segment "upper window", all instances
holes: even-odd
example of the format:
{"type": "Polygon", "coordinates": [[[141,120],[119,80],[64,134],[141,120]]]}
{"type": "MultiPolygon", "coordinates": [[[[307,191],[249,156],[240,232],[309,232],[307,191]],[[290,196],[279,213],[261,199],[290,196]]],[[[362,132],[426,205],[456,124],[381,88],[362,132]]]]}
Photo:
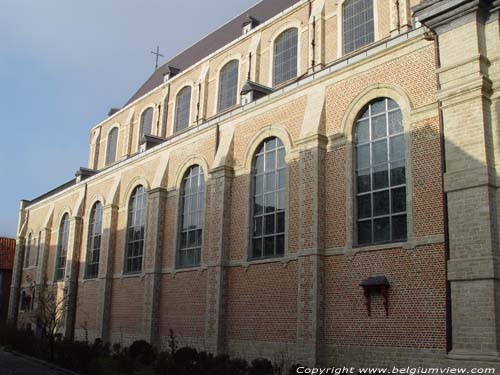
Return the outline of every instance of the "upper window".
{"type": "Polygon", "coordinates": [[[102,204],[98,201],[93,207],[91,211],[89,225],[88,234],[87,251],[85,273],[85,278],[97,278],[99,270],[99,264],[101,244],[102,228],[102,204]]]}
{"type": "Polygon", "coordinates": [[[41,248],[41,238],[42,234],[43,233],[39,232],[37,244],[37,248],[35,262],[35,266],[38,266],[39,264],[39,260],[41,248]]]}
{"type": "Polygon", "coordinates": [[[141,116],[140,127],[141,131],[140,134],[141,138],[144,135],[150,135],[152,132],[153,112],[153,108],[150,107],[143,112],[141,116]]]}
{"type": "Polygon", "coordinates": [[[343,5],[343,29],[344,53],[349,53],[374,41],[374,17],[373,0],[347,0],[343,5]]]}
{"type": "Polygon", "coordinates": [[[59,229],[59,233],[57,249],[56,267],[56,271],[55,276],[56,281],[62,281],[65,276],[66,263],[68,246],[69,236],[69,215],[66,213],[63,217],[59,229]]]}
{"type": "Polygon", "coordinates": [[[298,28],[292,28],[286,30],[277,37],[274,44],[273,80],[273,86],[278,85],[291,79],[297,77],[298,57],[298,28]]]}
{"type": "Polygon", "coordinates": [[[25,262],[24,267],[27,268],[30,266],[31,247],[32,241],[32,234],[30,233],[28,237],[28,240],[26,246],[25,258],[25,262]]]}
{"type": "Polygon", "coordinates": [[[253,225],[251,258],[254,259],[283,256],[285,247],[285,227],[286,213],[285,200],[286,178],[285,147],[279,138],[270,138],[261,145],[254,156],[252,176],[253,178],[253,225]]]}
{"type": "Polygon", "coordinates": [[[233,60],[229,62],[221,69],[219,79],[218,111],[220,112],[225,110],[237,104],[238,90],[239,68],[239,64],[238,60],[233,60]]]}
{"type": "Polygon", "coordinates": [[[106,155],[106,165],[110,165],[116,161],[117,148],[118,136],[118,128],[114,127],[110,132],[108,136],[106,155]]]}
{"type": "Polygon", "coordinates": [[[176,101],[175,122],[175,131],[179,131],[189,126],[190,117],[191,95],[192,91],[191,86],[185,86],[177,95],[176,101]]]}
{"type": "Polygon", "coordinates": [[[142,186],[138,186],[134,190],[129,202],[128,213],[128,218],[126,248],[125,273],[138,273],[142,271],[142,262],[143,258],[145,234],[146,204],[147,194],[145,188],[142,186]]]}
{"type": "Polygon", "coordinates": [[[393,100],[385,98],[372,101],[363,112],[357,121],[355,136],[356,161],[357,245],[364,245],[396,241],[406,240],[407,236],[405,144],[402,114],[400,108],[393,100]]]}
{"type": "Polygon", "coordinates": [[[203,170],[199,165],[194,165],[188,170],[183,178],[181,190],[181,213],[180,220],[178,253],[177,262],[178,267],[194,267],[200,264],[201,257],[202,235],[204,223],[205,191],[205,183],[203,170]]]}

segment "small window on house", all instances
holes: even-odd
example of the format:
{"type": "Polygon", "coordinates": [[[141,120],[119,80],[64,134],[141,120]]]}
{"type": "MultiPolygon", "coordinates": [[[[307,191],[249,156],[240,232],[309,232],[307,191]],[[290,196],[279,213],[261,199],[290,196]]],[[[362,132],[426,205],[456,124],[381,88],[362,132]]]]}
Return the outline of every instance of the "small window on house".
{"type": "Polygon", "coordinates": [[[201,260],[201,254],[202,240],[204,221],[205,193],[205,183],[203,170],[200,166],[196,165],[190,168],[184,176],[181,188],[181,204],[180,208],[181,212],[179,223],[179,237],[177,263],[177,267],[194,267],[199,265],[201,260]]]}
{"type": "Polygon", "coordinates": [[[239,63],[238,60],[233,60],[229,62],[221,69],[219,79],[218,111],[221,112],[235,105],[236,105],[238,96],[239,63]]]}
{"type": "Polygon", "coordinates": [[[347,0],[343,5],[343,29],[344,53],[346,54],[351,52],[373,42],[374,40],[374,17],[373,0],[347,0]]]}
{"type": "Polygon", "coordinates": [[[148,108],[143,112],[141,116],[140,127],[140,133],[141,137],[144,135],[151,135],[152,133],[153,112],[153,108],[148,108]]]}
{"type": "Polygon", "coordinates": [[[292,28],[286,30],[277,37],[274,44],[273,80],[273,85],[275,86],[294,78],[297,76],[298,66],[298,28],[292,28]]]}
{"type": "Polygon", "coordinates": [[[58,243],[57,248],[56,267],[55,280],[60,281],[64,280],[65,274],[67,254],[69,238],[69,215],[66,213],[63,217],[60,224],[59,231],[58,243]]]}
{"type": "Polygon", "coordinates": [[[383,98],[371,102],[362,112],[357,121],[355,133],[356,167],[356,209],[357,245],[365,245],[406,240],[407,236],[406,187],[406,178],[405,157],[406,149],[401,110],[392,99],[383,98]]]}
{"type": "Polygon", "coordinates": [[[24,266],[25,268],[29,268],[30,264],[31,250],[32,238],[32,234],[30,233],[27,240],[25,256],[25,262],[24,266]]]}
{"type": "Polygon", "coordinates": [[[146,204],[147,196],[146,189],[142,186],[137,186],[133,192],[129,202],[128,213],[127,235],[126,248],[125,269],[125,273],[140,273],[142,270],[145,236],[146,204]]]}
{"type": "Polygon", "coordinates": [[[43,233],[39,232],[37,244],[37,249],[36,253],[35,266],[37,267],[39,265],[39,261],[41,248],[41,238],[42,234],[43,233]]]}
{"type": "Polygon", "coordinates": [[[118,128],[113,128],[110,132],[108,136],[107,146],[106,157],[106,166],[110,165],[116,161],[117,150],[118,134],[118,128]]]}
{"type": "Polygon", "coordinates": [[[188,127],[189,126],[190,116],[191,96],[192,90],[191,86],[185,86],[177,95],[176,101],[175,122],[175,130],[176,132],[188,127]]]}
{"type": "Polygon", "coordinates": [[[284,255],[285,245],[285,234],[286,206],[285,201],[286,179],[286,173],[285,150],[283,143],[277,138],[270,138],[261,145],[254,156],[252,176],[253,190],[252,249],[250,258],[255,259],[275,257],[284,255]]]}
{"type": "Polygon", "coordinates": [[[92,207],[89,223],[87,250],[85,274],[85,278],[89,279],[98,277],[101,245],[102,227],[102,204],[98,202],[92,207]]]}

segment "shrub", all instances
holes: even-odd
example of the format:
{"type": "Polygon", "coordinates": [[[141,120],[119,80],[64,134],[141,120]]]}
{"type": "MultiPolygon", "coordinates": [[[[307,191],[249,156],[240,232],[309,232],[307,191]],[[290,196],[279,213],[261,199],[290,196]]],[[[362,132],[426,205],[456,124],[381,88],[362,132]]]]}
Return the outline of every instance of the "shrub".
{"type": "Polygon", "coordinates": [[[140,364],[145,365],[150,365],[155,361],[156,357],[156,353],[153,347],[147,342],[143,340],[139,340],[134,342],[129,349],[129,355],[136,361],[140,364]]]}
{"type": "Polygon", "coordinates": [[[267,359],[263,358],[259,358],[252,361],[251,366],[249,370],[249,375],[273,375],[274,371],[272,363],[267,359]]]}

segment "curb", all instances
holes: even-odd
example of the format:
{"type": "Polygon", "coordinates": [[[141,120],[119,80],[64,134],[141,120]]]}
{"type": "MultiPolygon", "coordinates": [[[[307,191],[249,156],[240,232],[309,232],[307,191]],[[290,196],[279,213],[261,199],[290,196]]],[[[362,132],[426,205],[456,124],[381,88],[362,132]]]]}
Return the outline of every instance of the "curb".
{"type": "Polygon", "coordinates": [[[82,375],[80,374],[75,372],[61,367],[52,363],[42,360],[38,358],[27,355],[16,351],[9,352],[16,356],[20,357],[24,359],[44,366],[61,372],[70,375],[82,375]]]}

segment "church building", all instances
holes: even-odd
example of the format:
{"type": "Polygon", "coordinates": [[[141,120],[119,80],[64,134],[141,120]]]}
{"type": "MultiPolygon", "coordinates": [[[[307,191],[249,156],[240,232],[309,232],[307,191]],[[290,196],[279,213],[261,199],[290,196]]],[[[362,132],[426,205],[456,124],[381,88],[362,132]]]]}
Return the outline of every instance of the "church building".
{"type": "Polygon", "coordinates": [[[140,338],[166,350],[171,329],[182,345],[248,359],[260,357],[321,366],[377,366],[490,367],[500,370],[500,141],[500,0],[263,0],[156,69],[122,108],[116,108],[90,130],[88,165],[78,168],[74,178],[33,200],[20,202],[15,262],[8,319],[20,327],[32,324],[38,305],[36,289],[46,284],[69,302],[60,329],[66,338],[88,338],[129,345],[140,338]]]}

